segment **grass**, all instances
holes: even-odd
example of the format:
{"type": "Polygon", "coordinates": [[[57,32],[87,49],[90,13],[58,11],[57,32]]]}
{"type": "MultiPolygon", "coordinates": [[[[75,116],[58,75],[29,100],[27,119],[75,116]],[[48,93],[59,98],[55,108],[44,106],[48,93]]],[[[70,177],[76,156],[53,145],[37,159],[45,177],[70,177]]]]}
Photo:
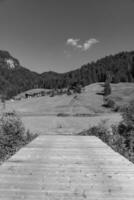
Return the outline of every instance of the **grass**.
{"type": "Polygon", "coordinates": [[[87,116],[100,113],[104,113],[108,110],[102,106],[103,102],[103,96],[98,94],[103,89],[99,83],[95,83],[85,87],[84,92],[83,90],[81,94],[74,94],[69,96],[65,94],[58,96],[51,97],[47,96],[40,97],[36,98],[23,99],[19,101],[7,101],[6,104],[6,110],[9,111],[16,110],[19,114],[24,115],[34,115],[32,116],[39,115],[57,115],[68,116],[87,115],[87,116]]]}
{"type": "Polygon", "coordinates": [[[47,96],[35,98],[23,99],[20,101],[6,101],[6,111],[10,111],[14,110],[21,115],[25,126],[33,132],[41,132],[41,134],[45,134],[46,132],[53,131],[57,130],[57,123],[63,124],[61,128],[69,129],[73,129],[73,133],[76,133],[85,129],[89,129],[89,124],[95,125],[106,116],[109,120],[111,124],[111,121],[115,122],[120,120],[120,116],[115,114],[111,113],[110,109],[103,107],[103,88],[101,83],[96,83],[85,87],[81,94],[76,94],[68,96],[66,94],[58,96],[51,97],[47,96]]]}
{"type": "MultiPolygon", "coordinates": [[[[6,108],[7,112],[9,111],[16,110],[20,115],[35,116],[51,115],[64,116],[90,116],[98,114],[109,113],[111,112],[111,110],[103,106],[104,102],[103,93],[104,87],[101,87],[105,84],[101,83],[94,83],[96,84],[92,84],[85,87],[81,94],[74,94],[69,96],[65,94],[58,96],[51,97],[47,96],[40,97],[36,98],[23,99],[19,101],[7,101],[6,104],[6,108]]],[[[116,108],[120,108],[127,104],[132,100],[134,100],[134,83],[120,83],[116,84],[111,84],[112,92],[107,98],[107,102],[108,107],[116,108]]],[[[0,104],[0,109],[2,109],[2,104],[0,104]]],[[[30,91],[33,92],[33,90],[30,91]]]]}
{"type": "Polygon", "coordinates": [[[117,84],[111,84],[112,88],[112,93],[107,98],[107,103],[108,107],[110,107],[115,110],[122,110],[123,107],[127,105],[132,101],[134,101],[134,83],[119,83],[117,84]]]}
{"type": "Polygon", "coordinates": [[[58,129],[58,124],[61,124],[62,126],[63,134],[64,132],[64,130],[69,131],[73,130],[72,131],[72,133],[76,134],[81,131],[86,129],[86,130],[90,128],[88,127],[95,126],[102,120],[108,119],[107,121],[107,125],[109,126],[112,124],[118,123],[121,119],[121,118],[120,114],[116,113],[108,114],[106,114],[102,115],[86,117],[87,116],[76,116],[78,117],[70,116],[63,117],[61,116],[23,116],[22,119],[23,123],[24,123],[26,128],[29,129],[34,133],[34,132],[36,133],[37,132],[44,135],[45,134],[47,134],[52,131],[52,132],[56,132],[58,129]]]}

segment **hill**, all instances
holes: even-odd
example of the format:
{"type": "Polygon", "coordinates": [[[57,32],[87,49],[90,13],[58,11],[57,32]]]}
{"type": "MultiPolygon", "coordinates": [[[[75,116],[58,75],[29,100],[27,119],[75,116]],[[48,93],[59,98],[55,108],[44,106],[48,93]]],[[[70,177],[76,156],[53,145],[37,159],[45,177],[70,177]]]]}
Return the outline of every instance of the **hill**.
{"type": "Polygon", "coordinates": [[[108,56],[99,60],[95,62],[89,63],[76,70],[60,74],[55,72],[45,72],[41,74],[36,73],[29,70],[21,66],[18,60],[10,55],[7,51],[0,51],[0,94],[5,96],[8,99],[20,93],[30,89],[37,88],[45,88],[49,89],[56,88],[69,88],[77,84],[84,86],[86,86],[92,83],[99,82],[104,82],[108,71],[111,75],[113,83],[124,82],[134,82],[134,51],[128,52],[122,52],[118,54],[108,56]]]}
{"type": "MultiPolygon", "coordinates": [[[[74,94],[69,96],[65,94],[59,96],[59,95],[53,97],[47,96],[38,97],[23,99],[20,101],[9,101],[11,100],[6,101],[6,111],[16,110],[18,114],[22,116],[23,121],[27,128],[34,132],[40,132],[44,134],[45,131],[50,134],[56,131],[56,133],[65,132],[69,132],[70,134],[82,131],[82,130],[89,129],[89,127],[98,124],[102,120],[104,120],[108,126],[114,123],[118,123],[121,119],[120,113],[114,113],[109,109],[103,106],[103,96],[99,93],[104,90],[102,83],[96,83],[84,87],[81,94],[74,94]]],[[[133,88],[134,83],[129,83],[133,88]]],[[[0,111],[2,108],[2,104],[0,104],[0,111]]],[[[115,84],[111,84],[112,88],[115,84]]],[[[120,90],[119,86],[117,90],[120,90]]],[[[27,91],[32,92],[33,90],[27,91]]]]}
{"type": "Polygon", "coordinates": [[[107,102],[106,102],[108,106],[115,110],[122,110],[124,107],[125,106],[129,104],[130,102],[134,101],[134,83],[119,83],[117,84],[112,84],[112,92],[107,98],[107,102]]]}
{"type": "MultiPolygon", "coordinates": [[[[102,90],[103,90],[102,84],[96,83],[85,87],[80,94],[67,95],[67,94],[55,96],[53,97],[48,96],[36,97],[25,99],[20,100],[22,101],[7,101],[6,104],[6,108],[8,111],[15,110],[21,114],[24,115],[33,115],[31,116],[40,115],[47,115],[68,116],[89,116],[93,115],[106,113],[111,112],[110,109],[108,109],[102,106],[103,104],[103,96],[98,93],[102,90]]],[[[32,90],[28,91],[26,92],[32,92],[32,90]]],[[[23,92],[22,95],[24,94],[23,92]]]]}
{"type": "Polygon", "coordinates": [[[6,98],[10,98],[15,95],[21,92],[34,87],[36,86],[34,85],[38,83],[39,76],[38,74],[27,69],[21,66],[18,60],[12,57],[8,52],[4,51],[0,51],[0,93],[6,97],[6,98]]]}
{"type": "MultiPolygon", "coordinates": [[[[111,109],[109,109],[113,106],[109,106],[110,108],[105,107],[104,104],[104,99],[102,94],[101,96],[101,92],[104,90],[103,83],[95,83],[84,87],[81,93],[79,94],[73,94],[68,96],[67,94],[59,95],[52,97],[48,95],[40,97],[35,97],[27,99],[23,97],[21,101],[9,101],[11,100],[6,101],[6,109],[9,111],[15,110],[21,114],[22,115],[47,115],[68,116],[89,116],[101,114],[111,113],[111,109]]],[[[112,92],[107,98],[109,102],[109,100],[115,103],[113,104],[119,107],[122,107],[132,101],[134,101],[134,83],[119,83],[117,84],[111,84],[112,92]]],[[[41,89],[36,89],[34,90],[29,90],[21,94],[23,96],[27,93],[42,91],[41,89]]],[[[0,109],[2,109],[2,105],[0,103],[0,109]]]]}

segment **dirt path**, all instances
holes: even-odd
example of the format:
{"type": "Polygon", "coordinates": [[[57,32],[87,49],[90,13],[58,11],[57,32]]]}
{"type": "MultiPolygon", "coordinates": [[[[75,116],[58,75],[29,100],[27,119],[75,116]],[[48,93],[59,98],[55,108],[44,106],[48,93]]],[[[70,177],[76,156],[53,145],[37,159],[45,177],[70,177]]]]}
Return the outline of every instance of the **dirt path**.
{"type": "Polygon", "coordinates": [[[84,199],[91,200],[134,200],[134,192],[133,188],[134,182],[134,165],[112,150],[105,144],[95,137],[81,136],[75,136],[47,135],[45,136],[41,135],[30,144],[21,150],[9,160],[0,167],[0,199],[3,200],[86,200],[84,199]]]}

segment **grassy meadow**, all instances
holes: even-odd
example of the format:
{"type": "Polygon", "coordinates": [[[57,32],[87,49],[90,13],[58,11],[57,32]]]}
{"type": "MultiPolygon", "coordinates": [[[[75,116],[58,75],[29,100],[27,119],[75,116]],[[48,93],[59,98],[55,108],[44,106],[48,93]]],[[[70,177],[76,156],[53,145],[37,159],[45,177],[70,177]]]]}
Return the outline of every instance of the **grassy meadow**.
{"type": "Polygon", "coordinates": [[[47,96],[30,98],[26,99],[23,99],[19,101],[7,101],[6,104],[6,110],[9,111],[15,110],[17,112],[21,115],[23,116],[25,115],[30,116],[30,115],[34,116],[39,115],[39,116],[50,115],[58,115],[79,116],[83,116],[87,115],[88,116],[103,113],[109,112],[109,110],[102,106],[103,102],[103,96],[99,94],[103,89],[103,88],[100,84],[96,83],[85,87],[82,92],[81,94],[74,94],[69,96],[65,94],[63,95],[57,95],[53,97],[47,96]]]}
{"type": "MultiPolygon", "coordinates": [[[[106,108],[103,104],[104,104],[103,91],[104,90],[103,83],[95,83],[87,86],[83,89],[81,94],[74,94],[69,96],[65,94],[61,95],[57,95],[53,97],[48,96],[38,97],[23,99],[19,101],[6,101],[6,111],[8,112],[14,110],[21,116],[24,123],[27,128],[34,132],[38,132],[42,134],[47,134],[62,133],[67,134],[65,133],[71,134],[80,132],[86,130],[100,122],[101,120],[105,120],[109,127],[112,123],[118,123],[121,119],[120,113],[112,112],[110,108],[106,108]]],[[[128,99],[133,98],[133,92],[134,84],[130,83],[121,83],[117,84],[111,84],[112,88],[112,94],[107,98],[113,98],[117,103],[121,103],[118,101],[119,97],[122,99],[121,104],[126,103],[128,99]]],[[[1,107],[2,110],[2,104],[1,107]]]]}
{"type": "Polygon", "coordinates": [[[120,109],[121,107],[121,110],[124,106],[128,105],[131,101],[134,101],[134,83],[119,83],[117,84],[111,84],[112,88],[112,93],[108,96],[108,100],[110,100],[114,102],[115,103],[115,107],[116,106],[120,109]]]}

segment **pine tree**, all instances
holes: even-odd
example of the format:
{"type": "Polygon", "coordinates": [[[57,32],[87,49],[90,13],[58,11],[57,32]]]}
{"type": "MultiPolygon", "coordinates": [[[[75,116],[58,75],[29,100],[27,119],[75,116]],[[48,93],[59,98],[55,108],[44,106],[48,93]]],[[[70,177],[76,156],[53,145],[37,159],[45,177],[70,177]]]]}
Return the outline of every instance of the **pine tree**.
{"type": "Polygon", "coordinates": [[[107,96],[111,94],[111,87],[110,82],[111,84],[112,77],[110,72],[107,72],[106,79],[104,87],[104,96],[107,96]]]}

